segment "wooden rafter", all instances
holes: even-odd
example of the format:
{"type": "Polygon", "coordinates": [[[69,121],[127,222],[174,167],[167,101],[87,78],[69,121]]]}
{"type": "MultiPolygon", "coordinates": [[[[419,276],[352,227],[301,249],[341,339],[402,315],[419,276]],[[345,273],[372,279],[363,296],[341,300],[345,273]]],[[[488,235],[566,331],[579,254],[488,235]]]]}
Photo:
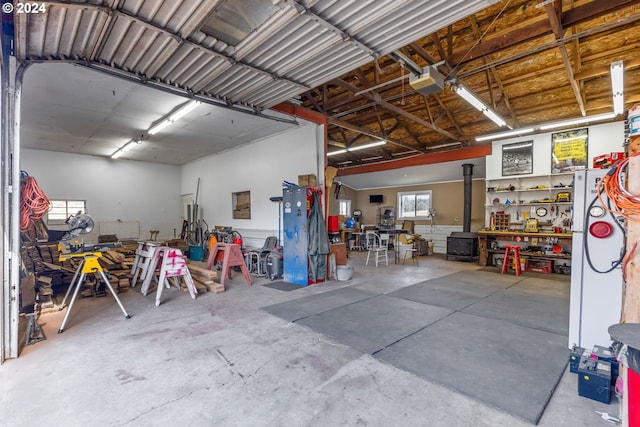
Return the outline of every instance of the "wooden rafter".
{"type": "MultiPolygon", "coordinates": [[[[371,100],[378,104],[385,109],[407,118],[415,122],[441,134],[453,140],[457,140],[456,136],[445,130],[433,125],[427,121],[420,118],[382,99],[379,94],[367,92],[362,94],[362,96],[371,100]]],[[[341,79],[336,79],[332,81],[337,85],[353,92],[358,92],[360,89],[341,79]]]]}
{"type": "Polygon", "coordinates": [[[564,36],[564,30],[561,23],[561,10],[562,4],[561,0],[556,0],[555,2],[547,4],[545,6],[552,30],[556,38],[559,42],[558,46],[567,74],[568,79],[579,107],[582,116],[586,116],[586,111],[583,94],[574,76],[573,68],[564,42],[561,42],[564,36]]]}
{"type": "Polygon", "coordinates": [[[362,134],[367,135],[379,139],[385,139],[388,143],[396,145],[405,148],[419,151],[424,152],[424,150],[418,147],[408,145],[385,136],[376,132],[360,126],[355,125],[349,122],[339,119],[331,119],[331,117],[328,121],[330,124],[362,134]]]}

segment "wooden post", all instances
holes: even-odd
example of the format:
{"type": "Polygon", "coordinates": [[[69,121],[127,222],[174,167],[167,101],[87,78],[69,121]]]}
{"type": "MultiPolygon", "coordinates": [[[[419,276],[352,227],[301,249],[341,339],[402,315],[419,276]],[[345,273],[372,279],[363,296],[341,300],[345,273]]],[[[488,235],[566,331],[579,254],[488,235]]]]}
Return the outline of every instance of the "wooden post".
{"type": "MultiPolygon", "coordinates": [[[[628,251],[634,250],[634,254],[627,253],[629,261],[626,267],[626,278],[623,289],[623,300],[621,318],[622,323],[636,323],[640,322],[640,249],[636,243],[640,241],[640,218],[627,221],[627,239],[626,246],[628,251]]],[[[630,193],[635,195],[640,194],[640,155],[636,156],[630,157],[628,167],[628,189],[630,193]]],[[[640,136],[635,136],[630,138],[629,147],[629,157],[640,152],[640,136]]]]}

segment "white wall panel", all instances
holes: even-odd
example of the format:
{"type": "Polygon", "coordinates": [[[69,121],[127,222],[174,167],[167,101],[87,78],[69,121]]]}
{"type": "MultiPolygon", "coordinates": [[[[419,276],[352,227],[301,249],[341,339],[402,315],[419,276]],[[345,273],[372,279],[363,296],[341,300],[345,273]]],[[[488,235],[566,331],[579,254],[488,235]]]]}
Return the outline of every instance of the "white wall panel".
{"type": "MultiPolygon", "coordinates": [[[[140,238],[149,238],[149,230],[160,230],[159,239],[173,238],[173,229],[181,230],[180,166],[131,161],[40,150],[22,149],[21,168],[35,178],[48,198],[86,200],[87,210],[96,223],[103,221],[140,221],[140,238]]],[[[85,243],[95,243],[90,241],[85,238],[85,243]]]]}
{"type": "Polygon", "coordinates": [[[198,203],[202,210],[202,216],[212,229],[216,225],[231,226],[242,234],[247,242],[246,246],[262,246],[266,235],[276,235],[278,230],[278,204],[270,201],[270,197],[282,196],[282,184],[284,180],[297,184],[298,175],[309,174],[316,174],[319,186],[323,175],[319,165],[319,159],[323,149],[323,133],[320,126],[304,122],[297,129],[195,161],[182,166],[182,194],[196,193],[198,178],[200,178],[200,188],[198,198],[198,203]],[[232,192],[251,191],[251,219],[232,219],[232,192]]]}
{"type": "MultiPolygon", "coordinates": [[[[528,141],[533,140],[533,173],[526,176],[535,176],[551,174],[551,139],[553,133],[565,131],[565,129],[559,129],[547,133],[529,136],[524,136],[493,142],[493,151],[492,155],[486,157],[486,179],[489,180],[502,178],[502,145],[515,142],[528,141]]],[[[591,126],[577,126],[573,129],[588,128],[588,166],[590,169],[594,157],[602,154],[611,152],[624,151],[623,145],[624,141],[624,121],[591,126]]]]}

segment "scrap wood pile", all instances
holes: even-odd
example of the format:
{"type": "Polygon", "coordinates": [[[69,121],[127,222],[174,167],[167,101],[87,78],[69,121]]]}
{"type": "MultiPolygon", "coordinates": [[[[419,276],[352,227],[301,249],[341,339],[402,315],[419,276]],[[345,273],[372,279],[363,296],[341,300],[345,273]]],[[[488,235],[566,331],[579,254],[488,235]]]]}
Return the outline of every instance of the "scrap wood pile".
{"type": "MultiPolygon", "coordinates": [[[[129,248],[124,247],[118,247],[102,252],[102,257],[97,258],[99,263],[100,263],[109,279],[112,286],[116,292],[126,292],[131,285],[130,278],[131,269],[134,261],[134,257],[130,255],[129,248]]],[[[135,255],[135,247],[133,253],[135,255]]]]}
{"type": "Polygon", "coordinates": [[[205,268],[189,264],[188,267],[193,280],[199,293],[208,291],[216,293],[224,292],[225,290],[224,285],[214,282],[214,280],[217,276],[217,272],[209,270],[205,268]]]}

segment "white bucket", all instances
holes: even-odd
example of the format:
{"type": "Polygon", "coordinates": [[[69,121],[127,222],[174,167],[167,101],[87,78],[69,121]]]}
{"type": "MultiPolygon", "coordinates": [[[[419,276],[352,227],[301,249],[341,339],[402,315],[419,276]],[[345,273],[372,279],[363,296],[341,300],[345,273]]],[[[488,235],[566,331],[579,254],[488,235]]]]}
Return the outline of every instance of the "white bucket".
{"type": "Polygon", "coordinates": [[[339,265],[336,267],[337,273],[337,280],[340,281],[346,281],[351,279],[353,275],[353,267],[350,265],[339,265]]]}

